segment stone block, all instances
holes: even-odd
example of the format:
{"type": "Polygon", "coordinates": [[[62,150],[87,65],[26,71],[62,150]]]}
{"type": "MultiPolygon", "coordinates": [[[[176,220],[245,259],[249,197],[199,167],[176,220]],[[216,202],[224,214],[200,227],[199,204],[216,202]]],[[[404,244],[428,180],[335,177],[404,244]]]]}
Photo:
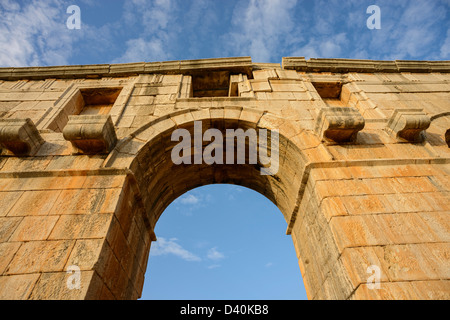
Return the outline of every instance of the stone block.
{"type": "Polygon", "coordinates": [[[8,241],[31,241],[46,240],[51,231],[59,218],[59,216],[48,216],[44,217],[38,216],[29,216],[24,218],[11,237],[8,241]]]}
{"type": "Polygon", "coordinates": [[[370,300],[422,300],[426,299],[435,300],[450,300],[450,294],[448,289],[450,285],[450,280],[441,280],[437,281],[413,281],[391,282],[382,282],[380,290],[370,290],[366,284],[361,284],[357,289],[351,298],[353,299],[370,300]]]}
{"type": "Polygon", "coordinates": [[[25,191],[21,197],[16,200],[15,204],[10,210],[8,214],[9,217],[18,216],[16,217],[33,215],[34,216],[43,216],[48,215],[54,205],[56,200],[61,192],[61,190],[40,190],[36,191],[25,191]]]}
{"type": "Polygon", "coordinates": [[[114,147],[117,141],[117,137],[111,117],[104,115],[81,115],[77,116],[69,116],[69,121],[63,131],[63,135],[65,139],[71,142],[73,146],[79,153],[88,154],[109,153],[114,147]]]}
{"type": "Polygon", "coordinates": [[[307,62],[304,57],[283,57],[282,60],[282,68],[288,70],[306,71],[307,69],[307,62]]]}
{"type": "Polygon", "coordinates": [[[3,290],[0,290],[0,300],[24,300],[28,299],[34,287],[40,276],[40,273],[27,274],[8,276],[0,276],[0,288],[3,290]]]}
{"type": "Polygon", "coordinates": [[[272,88],[269,82],[269,81],[265,80],[254,80],[250,81],[252,88],[254,92],[272,92],[272,88]]]}
{"type": "Polygon", "coordinates": [[[394,111],[394,112],[387,125],[386,129],[389,133],[400,141],[419,142],[424,141],[424,136],[423,132],[430,127],[431,121],[430,117],[426,114],[420,109],[398,109],[394,111]]]}
{"type": "Polygon", "coordinates": [[[351,108],[345,108],[334,107],[321,110],[315,126],[315,132],[322,140],[338,142],[350,142],[355,141],[358,132],[362,130],[365,125],[365,121],[357,109],[351,108]]]}
{"type": "Polygon", "coordinates": [[[264,81],[278,79],[278,76],[275,70],[273,69],[267,69],[265,70],[258,70],[253,72],[253,78],[256,80],[262,80],[264,81]]]}
{"type": "Polygon", "coordinates": [[[7,149],[17,156],[33,156],[44,142],[36,127],[31,119],[27,118],[28,119],[0,119],[0,148],[2,147],[7,149]]]}
{"type": "Polygon", "coordinates": [[[108,231],[112,218],[112,214],[89,214],[87,215],[63,215],[58,221],[49,237],[49,240],[70,239],[93,239],[104,238],[108,231]]]}
{"type": "Polygon", "coordinates": [[[66,267],[73,265],[77,266],[82,270],[92,270],[96,267],[100,267],[98,265],[100,254],[104,245],[104,239],[83,239],[77,240],[73,249],[67,262],[66,267]]]}
{"type": "Polygon", "coordinates": [[[9,211],[14,205],[20,197],[22,194],[22,192],[1,192],[0,195],[0,217],[6,216],[9,212],[9,211]]]}
{"type": "Polygon", "coordinates": [[[10,262],[21,245],[21,243],[20,242],[16,242],[12,243],[4,242],[6,243],[0,243],[0,258],[1,256],[0,263],[0,276],[4,271],[10,262]]]}
{"type": "Polygon", "coordinates": [[[407,281],[448,279],[450,270],[449,247],[447,243],[429,243],[415,244],[384,246],[380,255],[381,265],[386,272],[390,281],[400,281],[405,280],[407,281]]]}
{"type": "Polygon", "coordinates": [[[76,288],[70,289],[68,285],[72,279],[70,277],[74,274],[69,272],[51,272],[42,274],[35,286],[29,298],[31,300],[82,300],[99,299],[103,285],[103,283],[99,276],[93,271],[81,271],[79,281],[80,279],[80,287],[76,288]]]}
{"type": "Polygon", "coordinates": [[[356,247],[354,248],[346,248],[343,252],[339,259],[341,260],[343,265],[346,270],[353,285],[356,288],[359,284],[366,283],[373,274],[373,273],[367,271],[370,266],[376,266],[380,268],[380,277],[379,281],[382,282],[389,281],[386,271],[383,268],[384,266],[380,260],[380,256],[382,256],[382,247],[356,247]]]}
{"type": "Polygon", "coordinates": [[[16,217],[4,217],[0,218],[0,243],[8,241],[11,235],[15,230],[20,223],[21,219],[22,218],[16,217]]]}
{"type": "Polygon", "coordinates": [[[31,241],[23,244],[20,248],[7,268],[5,272],[7,274],[18,274],[42,272],[49,272],[62,271],[69,255],[74,245],[74,241],[31,241]]]}

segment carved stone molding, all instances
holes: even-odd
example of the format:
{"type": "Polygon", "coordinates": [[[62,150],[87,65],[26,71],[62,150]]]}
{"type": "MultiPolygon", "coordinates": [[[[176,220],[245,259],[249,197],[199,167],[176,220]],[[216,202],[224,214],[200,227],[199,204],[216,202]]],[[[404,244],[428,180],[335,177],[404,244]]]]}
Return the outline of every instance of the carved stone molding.
{"type": "Polygon", "coordinates": [[[431,123],[431,119],[428,115],[424,113],[422,109],[398,109],[394,111],[394,112],[388,123],[386,129],[389,133],[400,141],[419,142],[423,141],[424,137],[423,132],[428,129],[431,123]]]}
{"type": "Polygon", "coordinates": [[[0,148],[2,147],[9,150],[14,154],[20,156],[31,156],[35,154],[44,142],[44,141],[32,120],[28,119],[0,119],[0,148]]]}
{"type": "Polygon", "coordinates": [[[315,129],[316,134],[323,140],[328,141],[332,141],[340,143],[343,142],[350,142],[355,141],[358,132],[362,130],[366,124],[364,119],[357,109],[351,108],[346,108],[334,107],[321,110],[317,119],[315,129]]]}
{"type": "Polygon", "coordinates": [[[76,152],[81,153],[88,154],[109,153],[114,147],[117,141],[117,137],[111,117],[107,115],[80,115],[76,116],[69,116],[69,120],[63,131],[63,135],[65,139],[71,142],[76,152]]]}

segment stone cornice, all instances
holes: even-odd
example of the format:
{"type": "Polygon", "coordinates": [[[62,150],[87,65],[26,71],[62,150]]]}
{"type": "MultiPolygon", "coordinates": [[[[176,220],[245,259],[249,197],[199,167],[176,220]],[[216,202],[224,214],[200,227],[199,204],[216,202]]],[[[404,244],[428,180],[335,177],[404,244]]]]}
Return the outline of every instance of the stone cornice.
{"type": "MultiPolygon", "coordinates": [[[[190,75],[207,71],[229,71],[233,73],[242,73],[252,78],[252,70],[276,66],[272,64],[253,63],[250,57],[237,57],[235,58],[226,58],[191,60],[156,62],[146,62],[114,64],[81,65],[37,67],[0,68],[0,80],[22,80],[26,79],[35,80],[54,78],[62,79],[85,78],[120,77],[130,76],[142,74],[185,74],[190,75]]],[[[367,60],[337,59],[318,59],[312,58],[306,61],[304,57],[284,57],[282,61],[282,69],[293,70],[304,72],[332,72],[336,73],[359,72],[371,73],[376,72],[450,72],[450,61],[409,61],[403,60],[389,61],[367,60]]]]}
{"type": "Polygon", "coordinates": [[[337,59],[320,59],[312,58],[308,61],[303,57],[287,57],[282,59],[282,65],[283,69],[294,70],[302,72],[334,72],[338,73],[355,72],[373,73],[374,72],[419,72],[423,73],[434,72],[450,72],[450,61],[422,61],[400,60],[391,61],[369,60],[337,59]]]}
{"type": "Polygon", "coordinates": [[[16,80],[29,79],[36,80],[52,78],[64,79],[85,78],[119,77],[132,76],[142,74],[182,74],[191,75],[207,71],[229,71],[233,73],[242,73],[251,76],[252,68],[252,61],[250,57],[238,57],[236,58],[225,58],[177,61],[153,62],[147,62],[116,64],[83,65],[65,66],[33,67],[7,68],[0,68],[0,80],[16,80]]]}

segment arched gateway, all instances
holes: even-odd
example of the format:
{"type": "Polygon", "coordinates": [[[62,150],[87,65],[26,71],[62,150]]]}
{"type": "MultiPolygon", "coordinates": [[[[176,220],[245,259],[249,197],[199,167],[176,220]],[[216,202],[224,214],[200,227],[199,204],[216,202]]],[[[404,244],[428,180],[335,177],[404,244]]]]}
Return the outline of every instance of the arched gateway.
{"type": "Polygon", "coordinates": [[[255,64],[248,58],[95,66],[0,69],[0,142],[2,149],[0,162],[0,299],[137,299],[141,294],[151,242],[157,240],[153,230],[164,209],[181,194],[200,186],[217,183],[229,183],[248,187],[264,195],[278,207],[286,220],[287,234],[292,237],[309,299],[446,299],[450,297],[449,222],[449,171],[450,153],[448,147],[450,80],[448,62],[364,61],[284,58],[282,67],[276,64],[255,64]],[[181,146],[181,137],[189,138],[189,144],[181,146]]]}

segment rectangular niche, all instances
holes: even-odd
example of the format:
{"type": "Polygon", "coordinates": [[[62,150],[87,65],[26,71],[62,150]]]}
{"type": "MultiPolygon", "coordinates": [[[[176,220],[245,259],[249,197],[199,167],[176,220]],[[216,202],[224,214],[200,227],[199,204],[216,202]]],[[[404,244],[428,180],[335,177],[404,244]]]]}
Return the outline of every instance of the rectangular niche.
{"type": "Polygon", "coordinates": [[[48,129],[58,132],[61,132],[67,123],[69,115],[108,115],[121,92],[123,88],[121,87],[94,87],[90,88],[76,88],[65,102],[51,123],[49,124],[48,129]]]}
{"type": "Polygon", "coordinates": [[[321,81],[311,81],[312,84],[316,90],[319,95],[326,104],[331,107],[344,107],[344,106],[341,100],[341,96],[343,83],[340,81],[333,81],[329,82],[321,81]]]}
{"type": "Polygon", "coordinates": [[[117,98],[121,92],[122,88],[91,88],[89,89],[81,89],[80,93],[83,99],[84,103],[79,114],[82,115],[108,115],[117,98]]]}
{"type": "Polygon", "coordinates": [[[183,76],[183,79],[179,98],[184,98],[229,97],[239,97],[239,83],[244,81],[244,76],[241,74],[232,74],[228,71],[216,71],[214,72],[200,73],[192,75],[187,75],[183,76]]]}
{"type": "Polygon", "coordinates": [[[194,98],[209,97],[228,97],[230,89],[230,71],[218,71],[216,72],[200,73],[192,76],[192,82],[193,96],[194,98]]]}

